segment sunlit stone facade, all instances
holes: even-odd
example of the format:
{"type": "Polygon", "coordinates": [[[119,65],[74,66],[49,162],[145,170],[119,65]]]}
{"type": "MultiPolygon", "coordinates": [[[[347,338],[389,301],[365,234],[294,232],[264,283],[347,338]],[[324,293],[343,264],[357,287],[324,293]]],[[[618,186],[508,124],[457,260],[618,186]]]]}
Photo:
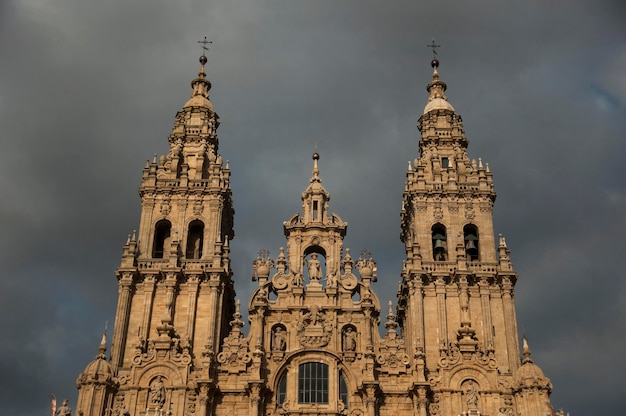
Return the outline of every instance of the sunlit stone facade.
{"type": "MultiPolygon", "coordinates": [[[[312,176],[302,195],[302,211],[282,223],[286,240],[273,259],[263,251],[253,263],[253,278],[258,285],[244,306],[235,301],[228,242],[234,237],[229,165],[218,152],[218,118],[209,99],[210,82],[206,79],[203,55],[199,75],[192,82],[192,97],[176,115],[168,154],[150,161],[143,170],[140,192],[142,208],[139,230],[128,238],[117,274],[119,295],[109,359],[104,337],[98,355],[78,378],[79,395],[76,412],[82,416],[161,415],[186,416],[227,415],[410,415],[431,416],[484,415],[549,415],[551,383],[533,362],[525,340],[521,358],[513,291],[517,279],[504,238],[493,233],[492,210],[496,196],[488,164],[469,159],[462,121],[444,95],[446,86],[437,73],[438,61],[433,61],[433,80],[428,84],[429,100],[417,124],[421,134],[417,158],[409,163],[401,213],[401,238],[407,248],[396,306],[381,304],[375,292],[377,265],[369,252],[353,253],[343,243],[348,224],[329,210],[330,195],[320,181],[319,155],[314,153],[312,176]],[[245,306],[251,323],[245,332],[241,311],[245,306]],[[381,319],[385,329],[379,333],[381,319]]],[[[387,284],[397,284],[393,278],[384,277],[387,284]]]]}

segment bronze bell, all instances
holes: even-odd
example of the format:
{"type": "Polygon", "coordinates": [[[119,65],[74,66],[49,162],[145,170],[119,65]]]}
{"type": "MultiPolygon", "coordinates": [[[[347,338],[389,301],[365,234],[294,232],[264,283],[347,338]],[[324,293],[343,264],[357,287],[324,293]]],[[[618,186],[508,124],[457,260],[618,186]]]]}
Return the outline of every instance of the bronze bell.
{"type": "Polygon", "coordinates": [[[466,247],[465,245],[466,250],[477,250],[477,248],[474,242],[474,240],[468,240],[466,243],[466,247]]]}
{"type": "Polygon", "coordinates": [[[436,250],[441,249],[443,250],[444,248],[443,241],[439,239],[438,238],[435,242],[434,249],[436,250]]]}

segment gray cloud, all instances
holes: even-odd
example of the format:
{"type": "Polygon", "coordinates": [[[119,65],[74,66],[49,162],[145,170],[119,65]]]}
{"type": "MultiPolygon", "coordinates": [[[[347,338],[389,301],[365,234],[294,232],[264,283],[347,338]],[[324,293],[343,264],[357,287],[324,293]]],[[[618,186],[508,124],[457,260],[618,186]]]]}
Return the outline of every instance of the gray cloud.
{"type": "Polygon", "coordinates": [[[577,415],[616,414],[626,405],[618,370],[626,365],[618,346],[625,344],[626,290],[620,260],[626,250],[626,183],[621,160],[626,152],[626,85],[625,8],[621,2],[509,3],[497,2],[331,2],[297,3],[289,1],[208,2],[104,2],[20,1],[0,3],[0,126],[2,133],[0,159],[0,327],[4,328],[0,348],[0,402],[5,413],[23,416],[46,413],[50,392],[75,401],[75,378],[96,353],[104,320],[113,321],[117,291],[114,274],[126,235],[139,225],[139,201],[136,191],[145,159],[166,152],[174,115],[186,100],[200,50],[195,41],[207,35],[212,41],[208,67],[213,104],[221,117],[220,152],[231,161],[236,233],[232,252],[238,296],[245,301],[251,290],[250,263],[262,247],[276,253],[284,243],[281,223],[300,208],[300,195],[311,175],[311,154],[317,142],[323,182],[332,195],[331,208],[349,223],[346,247],[371,250],[379,265],[378,292],[382,300],[394,299],[404,251],[398,237],[400,204],[407,161],[417,156],[416,121],[426,102],[425,86],[431,76],[429,42],[434,35],[442,45],[440,75],[448,83],[448,98],[463,117],[472,156],[490,163],[498,193],[494,217],[496,231],[506,235],[520,279],[516,289],[517,319],[528,335],[535,360],[554,383],[553,403],[577,415]]]}

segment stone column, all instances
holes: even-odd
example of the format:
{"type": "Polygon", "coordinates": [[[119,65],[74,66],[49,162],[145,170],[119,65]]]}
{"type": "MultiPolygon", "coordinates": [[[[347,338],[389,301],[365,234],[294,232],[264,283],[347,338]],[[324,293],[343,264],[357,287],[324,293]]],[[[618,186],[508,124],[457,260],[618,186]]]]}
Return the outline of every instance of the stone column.
{"type": "Polygon", "coordinates": [[[211,314],[210,319],[207,320],[209,337],[213,340],[213,351],[219,351],[220,334],[217,331],[219,315],[217,310],[219,286],[219,275],[212,274],[208,283],[209,285],[209,299],[207,300],[209,313],[211,314]]]}
{"type": "Polygon", "coordinates": [[[412,283],[411,289],[411,298],[410,302],[412,311],[412,319],[410,323],[412,332],[413,346],[413,350],[416,351],[420,349],[425,352],[425,339],[424,316],[424,309],[423,288],[422,281],[420,276],[413,276],[411,283],[412,283]]]}
{"type": "Polygon", "coordinates": [[[127,334],[130,309],[131,297],[131,291],[133,283],[133,274],[130,272],[125,272],[120,279],[118,285],[118,302],[114,327],[114,331],[111,349],[112,366],[114,371],[122,364],[123,352],[125,345],[125,334],[127,334]]]}
{"type": "Polygon", "coordinates": [[[261,399],[260,394],[262,385],[258,383],[250,383],[249,386],[250,408],[250,416],[259,416],[259,407],[261,399]]]}
{"type": "Polygon", "coordinates": [[[142,324],[139,331],[139,338],[147,340],[149,336],[150,332],[150,326],[154,293],[156,281],[155,275],[151,274],[145,276],[143,284],[144,300],[143,302],[144,308],[142,324]]]}
{"type": "Polygon", "coordinates": [[[196,309],[198,293],[199,281],[199,275],[190,275],[187,281],[188,291],[188,314],[186,334],[191,342],[194,338],[194,334],[196,315],[196,309]]]}
{"type": "Polygon", "coordinates": [[[448,346],[447,318],[446,299],[446,293],[445,282],[443,277],[437,277],[435,284],[435,288],[437,300],[438,313],[439,335],[439,344],[438,349],[443,345],[448,346]]]}
{"type": "Polygon", "coordinates": [[[376,416],[376,398],[377,386],[373,384],[369,384],[365,386],[366,396],[366,400],[367,416],[376,416]]]}
{"type": "Polygon", "coordinates": [[[486,344],[485,347],[489,349],[494,347],[493,332],[493,326],[491,310],[490,293],[490,286],[487,277],[481,277],[479,283],[478,282],[481,301],[483,316],[483,326],[485,330],[484,336],[486,344]]]}
{"type": "Polygon", "coordinates": [[[509,369],[512,372],[520,366],[520,357],[518,340],[517,335],[516,319],[513,298],[513,287],[509,277],[503,277],[502,282],[502,296],[506,338],[509,369]]]}

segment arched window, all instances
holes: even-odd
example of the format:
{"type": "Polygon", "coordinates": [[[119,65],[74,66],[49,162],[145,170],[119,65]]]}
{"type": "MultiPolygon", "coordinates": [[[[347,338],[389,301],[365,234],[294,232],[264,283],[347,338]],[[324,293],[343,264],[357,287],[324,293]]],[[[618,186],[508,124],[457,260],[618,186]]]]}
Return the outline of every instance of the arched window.
{"type": "Polygon", "coordinates": [[[445,261],[448,259],[446,227],[439,223],[432,226],[432,244],[433,260],[438,261],[445,261]]]}
{"type": "Polygon", "coordinates": [[[287,395],[287,372],[285,372],[281,377],[278,385],[277,394],[277,399],[276,397],[278,407],[281,408],[286,399],[287,395]]]}
{"type": "Polygon", "coordinates": [[[155,227],[153,249],[152,258],[163,258],[164,254],[168,247],[170,241],[171,231],[171,225],[170,221],[166,220],[161,220],[156,223],[155,227]]]}
{"type": "Polygon", "coordinates": [[[463,228],[464,236],[464,243],[466,255],[467,259],[471,261],[479,261],[479,242],[478,231],[476,226],[472,224],[468,224],[463,228]]]}
{"type": "Polygon", "coordinates": [[[313,403],[320,404],[329,404],[329,398],[328,392],[329,386],[329,369],[327,364],[316,362],[308,362],[299,365],[298,378],[298,403],[303,404],[309,404],[313,403]]]}
{"type": "Polygon", "coordinates": [[[191,259],[200,259],[202,256],[204,225],[202,221],[198,220],[193,220],[189,225],[187,241],[186,250],[186,258],[191,259]]]}
{"type": "Polygon", "coordinates": [[[347,384],[342,371],[339,371],[339,397],[340,399],[343,403],[345,408],[347,409],[349,408],[348,391],[347,384]]]}

